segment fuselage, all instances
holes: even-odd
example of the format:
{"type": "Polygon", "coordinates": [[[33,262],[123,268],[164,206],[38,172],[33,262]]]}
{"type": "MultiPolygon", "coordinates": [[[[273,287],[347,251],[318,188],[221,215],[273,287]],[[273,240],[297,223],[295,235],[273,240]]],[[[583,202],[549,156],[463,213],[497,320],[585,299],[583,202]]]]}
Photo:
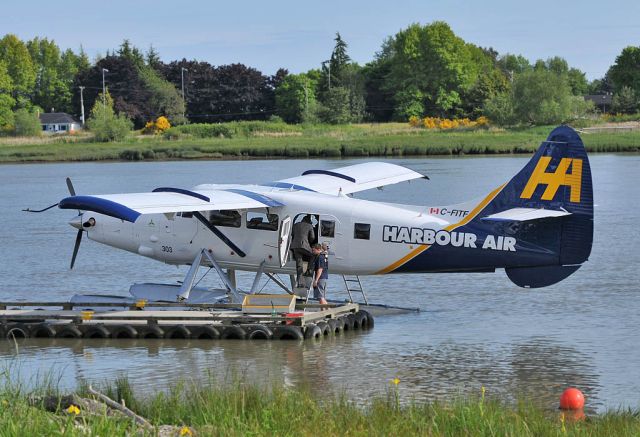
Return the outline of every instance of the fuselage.
{"type": "MultiPolygon", "coordinates": [[[[304,215],[310,214],[313,218],[317,242],[329,245],[330,269],[331,273],[366,275],[399,272],[462,271],[489,271],[509,264],[508,259],[516,259],[521,247],[513,236],[476,233],[465,228],[491,197],[457,205],[442,207],[430,207],[383,203],[358,199],[342,195],[337,196],[305,191],[273,189],[255,186],[255,189],[284,204],[283,206],[259,210],[241,210],[229,213],[221,221],[215,211],[201,213],[208,219],[230,240],[245,253],[245,257],[238,254],[190,213],[164,214],[149,214],[141,216],[133,223],[91,212],[84,212],[82,222],[93,216],[97,224],[87,229],[88,237],[95,241],[160,261],[177,265],[190,264],[201,249],[208,249],[222,267],[241,270],[256,271],[262,264],[265,271],[295,274],[295,264],[291,258],[282,268],[280,261],[282,247],[282,222],[287,216],[297,222],[304,215]],[[416,263],[415,258],[426,259],[428,248],[433,254],[433,263],[425,262],[416,263]],[[481,252],[480,261],[469,260],[465,253],[481,252]],[[415,264],[411,269],[405,266],[411,261],[415,264]]],[[[210,186],[203,185],[196,187],[202,189],[210,186]]]]}

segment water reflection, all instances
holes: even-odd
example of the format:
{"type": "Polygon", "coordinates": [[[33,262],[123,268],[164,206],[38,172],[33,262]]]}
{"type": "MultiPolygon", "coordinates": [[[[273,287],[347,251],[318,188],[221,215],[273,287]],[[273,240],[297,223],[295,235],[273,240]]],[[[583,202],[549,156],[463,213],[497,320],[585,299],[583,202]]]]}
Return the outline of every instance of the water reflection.
{"type": "MultiPolygon", "coordinates": [[[[538,338],[519,344],[495,346],[484,344],[463,344],[450,341],[413,350],[394,348],[373,353],[366,345],[367,336],[375,336],[375,330],[362,333],[350,333],[316,342],[207,340],[128,340],[29,339],[20,341],[18,357],[11,342],[0,342],[0,356],[6,360],[13,360],[22,368],[39,368],[40,376],[49,371],[66,387],[74,387],[78,380],[109,381],[120,375],[127,375],[135,384],[137,391],[150,393],[181,381],[200,381],[210,379],[223,384],[239,379],[266,386],[273,384],[291,387],[304,387],[319,395],[345,392],[355,401],[363,401],[373,396],[383,395],[393,377],[400,377],[399,392],[402,400],[443,400],[460,395],[478,395],[481,386],[486,387],[489,393],[514,401],[519,396],[529,397],[545,408],[554,407],[559,393],[567,386],[585,387],[587,397],[594,398],[598,387],[598,377],[588,356],[553,340],[538,338]]],[[[590,402],[590,408],[594,409],[603,404],[590,402]]]]}
{"type": "MultiPolygon", "coordinates": [[[[502,272],[483,274],[402,275],[362,278],[371,301],[425,309],[420,313],[377,318],[375,330],[314,343],[219,341],[52,340],[44,339],[20,341],[18,358],[12,343],[0,340],[0,361],[27,380],[38,374],[58,373],[62,387],[74,387],[78,380],[105,381],[126,373],[141,391],[154,392],[182,379],[227,381],[234,375],[256,383],[306,387],[319,393],[346,391],[350,397],[360,401],[389,389],[389,381],[398,376],[401,399],[440,399],[462,394],[478,394],[481,386],[504,397],[529,396],[549,408],[555,407],[562,388],[576,384],[586,393],[588,408],[640,407],[640,351],[637,346],[640,318],[640,291],[637,286],[637,267],[640,263],[640,228],[636,226],[640,213],[640,203],[628,201],[637,198],[636,182],[640,156],[600,155],[591,157],[596,205],[594,246],[590,260],[575,274],[559,284],[540,290],[523,290],[512,285],[502,272]]],[[[68,269],[75,233],[67,224],[69,211],[52,210],[42,214],[25,214],[19,209],[51,204],[67,194],[63,178],[71,175],[80,193],[147,191],[171,181],[174,186],[189,187],[201,182],[262,182],[295,175],[309,168],[328,169],[358,161],[290,160],[271,163],[264,161],[22,165],[5,165],[0,167],[0,236],[5,254],[0,264],[0,299],[62,300],[78,292],[125,293],[132,282],[170,282],[183,279],[185,271],[90,242],[83,242],[74,271],[68,269]]],[[[358,197],[418,204],[447,204],[482,196],[511,177],[529,159],[525,157],[473,158],[457,159],[401,159],[393,161],[430,175],[430,180],[361,193],[358,197]]],[[[340,297],[340,278],[330,278],[330,295],[340,297]]],[[[240,287],[249,288],[254,277],[240,274],[240,287]]]]}

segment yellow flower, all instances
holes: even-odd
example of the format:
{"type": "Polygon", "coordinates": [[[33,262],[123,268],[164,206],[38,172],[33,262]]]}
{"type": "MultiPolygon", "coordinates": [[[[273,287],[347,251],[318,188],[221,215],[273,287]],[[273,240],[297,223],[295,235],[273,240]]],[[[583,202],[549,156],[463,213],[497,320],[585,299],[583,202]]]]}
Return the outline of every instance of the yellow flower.
{"type": "Polygon", "coordinates": [[[163,132],[171,127],[171,125],[169,121],[166,117],[162,116],[161,116],[159,117],[158,117],[155,123],[156,131],[158,131],[158,133],[162,133],[163,132]]]}
{"type": "Polygon", "coordinates": [[[490,124],[490,120],[488,118],[484,116],[481,116],[476,119],[476,124],[479,126],[487,126],[490,124]]]}
{"type": "Polygon", "coordinates": [[[77,406],[72,404],[66,410],[67,413],[76,415],[80,414],[80,410],[77,406]]]}
{"type": "Polygon", "coordinates": [[[8,406],[9,404],[9,402],[5,399],[2,400],[2,405],[4,406],[8,406]]]}
{"type": "Polygon", "coordinates": [[[400,379],[396,377],[397,378],[394,378],[391,382],[395,385],[397,386],[400,382],[400,379]]]}
{"type": "Polygon", "coordinates": [[[193,434],[189,427],[185,426],[183,426],[180,430],[179,435],[182,436],[192,436],[193,434]]]}

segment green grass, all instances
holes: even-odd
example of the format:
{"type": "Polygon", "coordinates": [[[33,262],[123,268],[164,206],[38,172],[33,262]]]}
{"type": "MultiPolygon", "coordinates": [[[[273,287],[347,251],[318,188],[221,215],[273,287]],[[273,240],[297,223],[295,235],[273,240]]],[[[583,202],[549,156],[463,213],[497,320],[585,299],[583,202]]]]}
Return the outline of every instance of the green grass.
{"type": "MultiPolygon", "coordinates": [[[[318,125],[300,125],[292,126],[281,123],[257,122],[234,122],[219,126],[215,130],[232,132],[229,136],[199,137],[203,130],[195,125],[176,128],[189,132],[177,135],[177,139],[169,139],[162,136],[136,136],[122,142],[112,143],[98,143],[90,141],[90,136],[52,138],[16,139],[0,138],[0,162],[132,160],[211,159],[380,157],[480,154],[532,153],[546,137],[553,127],[549,126],[507,130],[430,131],[422,128],[412,128],[406,123],[364,124],[338,126],[318,125]]],[[[640,152],[640,130],[635,131],[584,133],[582,137],[589,152],[640,152]]],[[[211,135],[211,130],[207,127],[204,132],[211,135]]]]}
{"type": "MultiPolygon", "coordinates": [[[[108,387],[102,387],[102,392],[119,401],[123,398],[127,406],[156,426],[165,425],[190,426],[196,435],[253,436],[329,436],[342,435],[359,436],[382,435],[477,436],[640,436],[640,412],[628,410],[588,416],[585,420],[562,420],[559,411],[546,411],[528,402],[521,401],[516,404],[507,404],[498,400],[481,397],[457,400],[447,403],[414,402],[399,404],[395,387],[363,404],[356,404],[346,397],[328,394],[321,399],[304,389],[261,388],[237,382],[230,385],[208,384],[183,384],[152,396],[137,397],[128,380],[120,379],[108,387]]],[[[61,409],[55,413],[46,411],[38,405],[31,406],[28,401],[29,393],[6,387],[0,390],[0,436],[21,436],[27,429],[30,435],[132,435],[135,429],[130,420],[105,415],[91,416],[81,413],[77,418],[61,409]]]]}

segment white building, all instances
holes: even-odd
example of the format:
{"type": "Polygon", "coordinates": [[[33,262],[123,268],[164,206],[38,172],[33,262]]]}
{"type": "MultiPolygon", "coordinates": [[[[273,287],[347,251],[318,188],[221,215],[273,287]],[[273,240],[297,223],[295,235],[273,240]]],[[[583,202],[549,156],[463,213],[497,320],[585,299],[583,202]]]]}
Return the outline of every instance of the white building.
{"type": "Polygon", "coordinates": [[[39,116],[40,122],[42,126],[43,133],[51,134],[62,133],[68,133],[81,130],[82,126],[80,122],[76,120],[70,115],[66,113],[41,113],[39,116]]]}

